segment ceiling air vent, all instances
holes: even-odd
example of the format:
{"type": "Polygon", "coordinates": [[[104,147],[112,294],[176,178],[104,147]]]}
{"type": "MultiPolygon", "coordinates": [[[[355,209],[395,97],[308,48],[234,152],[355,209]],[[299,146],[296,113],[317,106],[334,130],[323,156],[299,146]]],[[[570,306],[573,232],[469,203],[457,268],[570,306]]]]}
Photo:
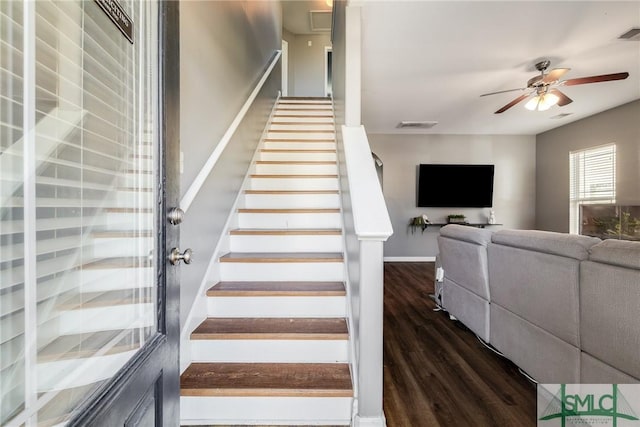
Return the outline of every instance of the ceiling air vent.
{"type": "Polygon", "coordinates": [[[332,17],[332,11],[311,10],[309,11],[310,17],[310,26],[312,31],[331,31],[332,17]]]}
{"type": "Polygon", "coordinates": [[[636,41],[640,41],[640,28],[634,28],[619,36],[619,39],[636,41]]]}
{"type": "Polygon", "coordinates": [[[574,113],[562,113],[555,116],[549,117],[552,119],[560,119],[564,118],[573,114],[574,113]]]}
{"type": "Polygon", "coordinates": [[[400,121],[396,127],[402,129],[429,129],[433,127],[439,123],[436,121],[400,121]]]}

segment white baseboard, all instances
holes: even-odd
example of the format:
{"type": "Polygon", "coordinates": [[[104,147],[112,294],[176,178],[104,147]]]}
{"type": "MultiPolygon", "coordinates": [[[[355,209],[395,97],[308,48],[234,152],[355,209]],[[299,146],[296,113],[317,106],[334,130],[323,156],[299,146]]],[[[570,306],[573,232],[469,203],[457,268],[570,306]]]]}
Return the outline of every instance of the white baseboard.
{"type": "Polygon", "coordinates": [[[376,417],[361,417],[356,414],[354,421],[354,427],[386,427],[386,420],[384,416],[376,417]]]}
{"type": "Polygon", "coordinates": [[[428,256],[426,257],[385,257],[383,258],[384,262],[435,262],[436,258],[435,256],[428,256]]]}

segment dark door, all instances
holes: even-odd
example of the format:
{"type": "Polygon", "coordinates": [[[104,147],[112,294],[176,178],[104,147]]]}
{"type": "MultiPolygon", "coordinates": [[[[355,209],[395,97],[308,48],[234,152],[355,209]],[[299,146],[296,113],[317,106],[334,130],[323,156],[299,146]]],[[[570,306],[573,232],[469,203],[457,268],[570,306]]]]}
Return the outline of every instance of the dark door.
{"type": "Polygon", "coordinates": [[[41,0],[36,2],[0,1],[0,259],[0,425],[179,426],[179,265],[167,262],[171,249],[179,245],[178,221],[167,222],[170,210],[178,205],[179,105],[179,70],[178,3],[169,1],[109,0],[41,0]]]}
{"type": "MultiPolygon", "coordinates": [[[[172,249],[178,247],[179,237],[179,221],[169,221],[168,215],[171,210],[179,206],[179,180],[178,176],[179,148],[179,57],[178,2],[157,3],[157,17],[147,17],[157,21],[158,54],[156,58],[158,70],[158,86],[157,101],[147,92],[151,120],[158,136],[157,149],[148,155],[156,162],[158,172],[155,176],[156,206],[154,210],[157,234],[154,268],[156,272],[156,330],[138,352],[104,388],[100,394],[80,408],[70,425],[113,426],[179,426],[179,366],[178,361],[179,347],[179,263],[173,265],[167,261],[172,249]]],[[[148,92],[153,92],[153,88],[147,87],[148,92]]]]}

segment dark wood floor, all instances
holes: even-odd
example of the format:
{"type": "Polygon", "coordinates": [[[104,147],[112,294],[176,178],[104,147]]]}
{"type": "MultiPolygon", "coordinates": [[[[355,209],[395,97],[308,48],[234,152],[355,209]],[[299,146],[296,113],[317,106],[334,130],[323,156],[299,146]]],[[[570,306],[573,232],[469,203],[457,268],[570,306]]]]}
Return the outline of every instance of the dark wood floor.
{"type": "Polygon", "coordinates": [[[522,376],[513,364],[483,346],[473,333],[457,322],[451,321],[445,312],[434,312],[435,304],[428,296],[433,291],[434,263],[386,263],[384,271],[385,278],[384,317],[384,408],[388,427],[475,426],[525,427],[535,425],[536,405],[535,386],[522,376]]]}

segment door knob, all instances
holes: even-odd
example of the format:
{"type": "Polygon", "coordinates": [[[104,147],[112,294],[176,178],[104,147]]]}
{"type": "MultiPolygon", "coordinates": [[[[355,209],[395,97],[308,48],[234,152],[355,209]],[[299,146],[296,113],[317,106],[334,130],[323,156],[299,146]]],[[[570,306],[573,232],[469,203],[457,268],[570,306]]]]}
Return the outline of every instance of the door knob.
{"type": "Polygon", "coordinates": [[[176,225],[180,224],[183,220],[184,216],[184,212],[181,208],[177,207],[173,207],[168,211],[167,215],[167,219],[170,224],[175,225],[176,225]]]}
{"type": "Polygon", "coordinates": [[[173,248],[170,253],[169,260],[172,265],[177,265],[180,261],[184,261],[185,264],[190,264],[193,259],[193,253],[192,249],[188,248],[181,254],[179,248],[173,248]]]}

